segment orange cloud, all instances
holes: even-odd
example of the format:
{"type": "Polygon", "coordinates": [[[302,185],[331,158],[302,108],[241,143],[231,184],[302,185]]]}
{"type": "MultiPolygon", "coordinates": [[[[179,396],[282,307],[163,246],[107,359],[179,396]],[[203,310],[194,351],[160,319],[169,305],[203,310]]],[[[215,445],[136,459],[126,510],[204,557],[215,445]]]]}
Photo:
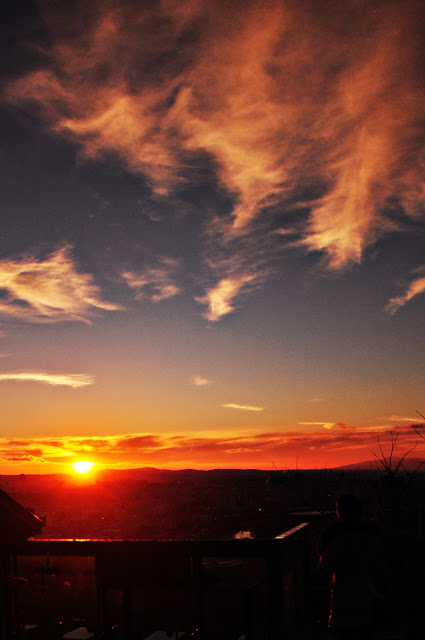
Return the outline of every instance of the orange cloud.
{"type": "MultiPolygon", "coordinates": [[[[395,297],[391,298],[384,310],[391,315],[393,315],[402,307],[414,297],[420,294],[425,292],[425,275],[415,278],[410,284],[407,289],[405,293],[395,297]]],[[[424,269],[420,270],[424,272],[424,269]]]]}
{"type": "Polygon", "coordinates": [[[155,303],[175,296],[179,294],[182,289],[173,282],[174,272],[177,265],[177,261],[169,258],[163,258],[159,260],[159,266],[146,269],[137,273],[130,271],[123,272],[122,275],[129,287],[133,288],[138,292],[135,298],[140,299],[148,292],[153,303],[155,303]]]}
{"type": "Polygon", "coordinates": [[[229,314],[235,310],[234,301],[242,290],[246,290],[248,285],[254,281],[254,276],[248,275],[238,275],[240,276],[227,277],[220,280],[215,286],[208,290],[204,296],[196,298],[196,301],[202,304],[207,305],[208,309],[204,315],[210,322],[215,322],[225,315],[229,314]]]}
{"type": "Polygon", "coordinates": [[[401,416],[396,415],[392,415],[385,419],[392,422],[402,422],[415,423],[416,419],[416,417],[401,416]]]}
{"type": "MultiPolygon", "coordinates": [[[[231,238],[271,234],[282,243],[289,242],[273,228],[276,213],[299,213],[296,229],[298,247],[323,253],[329,268],[340,269],[361,261],[365,251],[383,234],[398,227],[390,210],[396,201],[406,216],[423,217],[425,152],[421,136],[425,95],[421,39],[425,20],[421,5],[397,0],[376,0],[373,13],[368,3],[297,3],[281,0],[236,2],[187,0],[149,4],[113,5],[105,1],[79,5],[78,13],[61,3],[44,17],[50,28],[49,62],[9,84],[2,95],[6,102],[36,111],[55,132],[79,144],[81,157],[96,158],[117,155],[130,171],[143,174],[157,194],[169,195],[178,184],[197,181],[193,167],[205,156],[212,160],[218,180],[234,200],[234,208],[215,239],[225,243],[231,238]],[[71,33],[66,27],[70,20],[75,26],[71,33]]],[[[208,316],[213,322],[233,309],[232,301],[242,289],[232,284],[234,272],[221,274],[216,294],[227,286],[234,291],[215,304],[207,291],[208,316]]]]}
{"type": "Polygon", "coordinates": [[[211,384],[211,380],[209,380],[209,379],[199,375],[196,375],[191,378],[191,382],[194,386],[204,388],[210,385],[211,384]]]}
{"type": "Polygon", "coordinates": [[[349,429],[354,427],[342,422],[310,421],[307,422],[298,422],[299,425],[314,426],[321,426],[326,429],[332,429],[336,427],[336,428],[341,429],[349,429]]]}
{"type": "Polygon", "coordinates": [[[309,421],[307,422],[298,422],[299,425],[312,426],[321,426],[326,429],[331,429],[335,426],[335,422],[330,422],[322,421],[324,422],[318,421],[309,421]]]}
{"type": "MultiPolygon", "coordinates": [[[[241,432],[236,435],[232,432],[189,432],[176,434],[168,433],[148,433],[84,437],[35,438],[31,440],[18,438],[0,439],[0,461],[5,463],[38,459],[49,464],[43,465],[42,472],[46,472],[49,465],[68,464],[89,455],[91,460],[101,465],[122,468],[153,466],[168,468],[192,467],[197,468],[244,468],[253,467],[270,469],[274,460],[281,460],[285,467],[291,467],[298,459],[300,468],[335,466],[373,459],[372,451],[376,449],[379,438],[384,451],[391,445],[391,429],[378,427],[362,428],[347,427],[328,431],[321,429],[270,432],[266,433],[249,431],[241,432]]],[[[398,433],[397,447],[401,455],[418,443],[419,438],[412,425],[392,428],[398,433]]],[[[415,451],[415,456],[421,456],[419,446],[415,451]]]]}
{"type": "Polygon", "coordinates": [[[11,316],[32,322],[53,322],[77,320],[87,322],[92,309],[115,310],[120,309],[119,305],[102,301],[99,296],[99,289],[92,281],[92,275],[77,272],[68,246],[63,246],[45,258],[26,255],[18,259],[0,259],[0,287],[6,294],[0,301],[0,314],[11,316]]]}
{"type": "Polygon", "coordinates": [[[264,410],[264,407],[262,407],[251,405],[242,405],[233,403],[230,403],[226,404],[222,404],[221,406],[225,408],[229,408],[239,410],[250,411],[259,412],[264,410]]]}
{"type": "Polygon", "coordinates": [[[54,386],[69,386],[73,388],[77,388],[94,384],[94,377],[87,374],[52,374],[43,372],[29,371],[23,372],[6,372],[0,373],[0,381],[39,382],[54,386]]]}

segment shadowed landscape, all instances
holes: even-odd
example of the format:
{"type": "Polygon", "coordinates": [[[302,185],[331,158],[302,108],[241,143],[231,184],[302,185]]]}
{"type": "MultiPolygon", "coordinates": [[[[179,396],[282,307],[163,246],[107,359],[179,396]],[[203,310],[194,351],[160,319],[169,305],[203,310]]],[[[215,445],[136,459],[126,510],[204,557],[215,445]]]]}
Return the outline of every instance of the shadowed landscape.
{"type": "Polygon", "coordinates": [[[192,637],[197,624],[201,625],[195,635],[207,638],[277,638],[282,633],[291,638],[325,637],[330,594],[327,578],[318,571],[318,545],[321,535],[336,518],[335,501],[341,493],[355,494],[364,505],[364,516],[380,525],[385,571],[379,624],[383,638],[413,638],[424,630],[422,616],[425,525],[425,474],[420,474],[421,461],[413,458],[392,475],[378,469],[372,461],[346,469],[267,471],[254,470],[164,471],[152,468],[98,472],[95,477],[45,476],[0,476],[0,488],[42,518],[42,534],[15,548],[12,628],[16,638],[98,637],[98,633],[113,638],[162,638],[166,631],[179,637],[192,637]],[[275,543],[284,542],[291,552],[275,558],[277,577],[270,573],[269,556],[275,543]],[[100,596],[103,604],[101,623],[99,617],[100,596]],[[202,594],[202,607],[196,594],[202,594]]]}

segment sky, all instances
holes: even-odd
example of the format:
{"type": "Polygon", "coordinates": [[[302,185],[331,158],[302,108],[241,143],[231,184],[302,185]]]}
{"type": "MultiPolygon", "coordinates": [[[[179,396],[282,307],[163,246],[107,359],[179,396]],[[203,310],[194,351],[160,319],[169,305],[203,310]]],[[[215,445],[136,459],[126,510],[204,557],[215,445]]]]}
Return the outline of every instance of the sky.
{"type": "Polygon", "coordinates": [[[373,459],[373,452],[386,451],[395,432],[399,454],[425,455],[424,392],[425,356],[425,78],[423,72],[425,17],[422,2],[411,0],[231,0],[150,0],[145,2],[110,0],[27,1],[2,3],[0,74],[0,216],[0,473],[59,473],[81,458],[109,468],[323,468],[373,459]]]}

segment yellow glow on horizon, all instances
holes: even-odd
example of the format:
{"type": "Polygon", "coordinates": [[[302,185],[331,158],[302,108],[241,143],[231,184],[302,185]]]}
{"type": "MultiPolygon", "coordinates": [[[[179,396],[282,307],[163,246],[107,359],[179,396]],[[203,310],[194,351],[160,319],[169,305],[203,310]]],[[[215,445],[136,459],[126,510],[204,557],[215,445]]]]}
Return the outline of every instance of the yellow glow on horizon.
{"type": "Polygon", "coordinates": [[[88,461],[78,461],[72,464],[74,471],[80,474],[85,474],[91,471],[94,467],[95,463],[88,461]]]}

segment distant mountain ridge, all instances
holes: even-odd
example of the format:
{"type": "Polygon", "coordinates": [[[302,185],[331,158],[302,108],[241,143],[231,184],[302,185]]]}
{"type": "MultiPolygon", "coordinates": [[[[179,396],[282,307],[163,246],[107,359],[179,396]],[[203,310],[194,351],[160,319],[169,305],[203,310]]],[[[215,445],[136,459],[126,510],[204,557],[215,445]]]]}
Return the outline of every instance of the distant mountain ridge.
{"type": "MultiPolygon", "coordinates": [[[[175,480],[189,481],[230,479],[235,478],[262,478],[282,476],[290,476],[294,474],[310,474],[321,471],[321,469],[267,469],[218,469],[202,470],[189,468],[174,470],[151,467],[140,467],[128,469],[99,469],[86,478],[108,482],[143,481],[151,483],[163,483],[175,480]]],[[[75,474],[69,473],[59,474],[0,474],[0,483],[9,479],[24,483],[34,478],[47,483],[54,480],[75,482],[76,478],[75,474]]],[[[350,472],[360,471],[383,472],[383,468],[377,459],[373,459],[325,469],[329,472],[345,471],[350,472]]],[[[401,462],[400,469],[410,472],[421,471],[425,474],[425,458],[414,457],[408,457],[401,462]]],[[[392,457],[392,469],[396,468],[400,461],[401,457],[392,457]]]]}
{"type": "MultiPolygon", "coordinates": [[[[337,467],[330,469],[333,471],[337,470],[346,471],[353,471],[357,470],[364,471],[378,471],[382,472],[384,469],[382,464],[376,459],[375,459],[365,461],[342,466],[337,467]]],[[[425,458],[409,457],[403,459],[400,465],[400,470],[405,470],[410,472],[423,470],[425,474],[425,458]]],[[[391,468],[395,470],[400,463],[401,457],[393,456],[391,464],[391,468]]]]}
{"type": "Polygon", "coordinates": [[[34,478],[48,482],[52,480],[68,480],[73,483],[77,480],[83,481],[92,479],[109,482],[124,482],[128,480],[137,480],[151,482],[168,482],[173,479],[187,480],[204,478],[207,479],[228,479],[234,477],[242,478],[247,477],[266,477],[270,475],[270,470],[252,469],[213,469],[209,470],[187,469],[169,470],[171,469],[161,469],[153,467],[138,467],[140,468],[122,469],[99,469],[86,476],[81,477],[77,476],[73,473],[51,474],[0,474],[0,480],[5,481],[11,479],[25,483],[34,478]]]}

